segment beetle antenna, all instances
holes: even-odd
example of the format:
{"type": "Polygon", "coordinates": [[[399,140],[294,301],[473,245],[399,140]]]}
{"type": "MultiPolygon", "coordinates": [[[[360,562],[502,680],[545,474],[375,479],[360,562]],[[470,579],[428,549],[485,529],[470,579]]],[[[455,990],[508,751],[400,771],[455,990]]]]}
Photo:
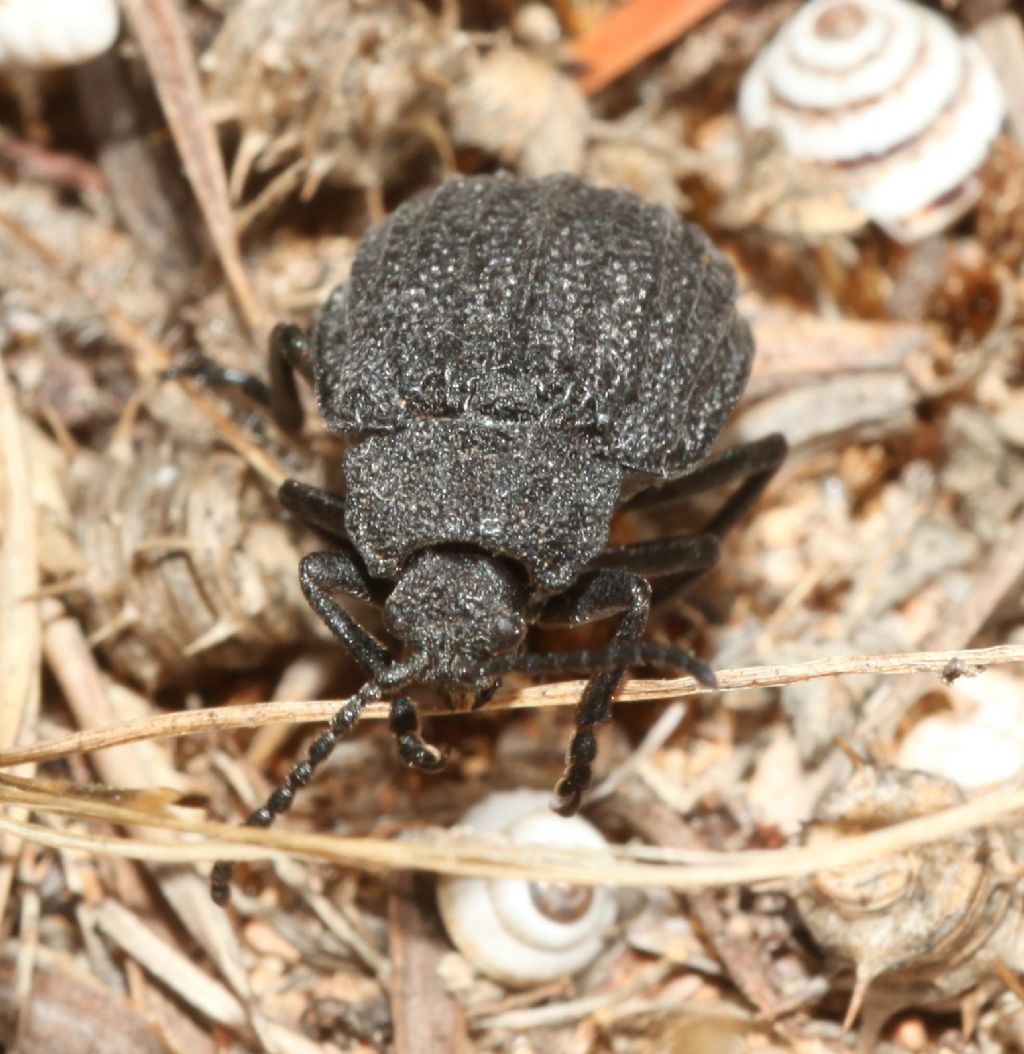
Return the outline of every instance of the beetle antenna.
{"type": "Polygon", "coordinates": [[[500,676],[512,672],[520,672],[529,674],[586,673],[626,666],[649,665],[687,672],[705,686],[713,689],[718,687],[714,673],[707,664],[685,649],[657,642],[639,641],[613,644],[601,648],[559,652],[503,656],[485,668],[487,674],[500,676]]]}
{"type": "MultiPolygon", "coordinates": [[[[308,784],[316,768],[330,756],[340,739],[351,731],[360,718],[367,703],[381,692],[377,682],[372,680],[362,686],[336,713],[325,730],[314,739],[307,750],[306,757],[291,770],[286,778],[261,807],[251,814],[243,825],[267,829],[277,816],[288,811],[293,803],[296,791],[308,784]]],[[[229,901],[233,862],[219,861],[214,864],[211,874],[210,890],[213,901],[220,906],[226,906],[229,901]]]]}

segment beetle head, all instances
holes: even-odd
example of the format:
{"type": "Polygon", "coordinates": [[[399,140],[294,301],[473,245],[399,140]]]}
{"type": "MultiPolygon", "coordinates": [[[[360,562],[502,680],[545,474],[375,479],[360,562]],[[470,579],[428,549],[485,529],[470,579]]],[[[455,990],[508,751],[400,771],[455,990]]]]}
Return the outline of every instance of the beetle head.
{"type": "Polygon", "coordinates": [[[406,568],[384,606],[384,621],[389,631],[415,655],[425,659],[423,679],[445,687],[473,689],[484,687],[480,669],[495,657],[518,648],[526,632],[525,587],[514,569],[495,557],[478,552],[429,550],[419,553],[406,568]]]}

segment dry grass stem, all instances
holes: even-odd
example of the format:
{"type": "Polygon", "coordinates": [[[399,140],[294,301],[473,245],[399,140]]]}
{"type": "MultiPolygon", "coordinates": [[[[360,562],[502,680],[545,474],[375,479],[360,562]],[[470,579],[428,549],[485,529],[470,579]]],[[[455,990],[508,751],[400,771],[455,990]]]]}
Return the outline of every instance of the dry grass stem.
{"type": "Polygon", "coordinates": [[[263,313],[245,270],[238,241],[221,154],[208,116],[191,45],[179,6],[169,0],[126,0],[127,14],[148,62],[153,80],[184,166],[198,201],[225,274],[248,326],[254,335],[263,335],[263,313]]]}
{"type": "MultiPolygon", "coordinates": [[[[226,729],[252,728],[266,725],[310,723],[329,720],[344,700],[260,702],[223,708],[157,715],[104,728],[73,733],[48,743],[0,751],[0,768],[30,761],[45,761],[147,739],[175,737],[226,729]]],[[[781,686],[828,677],[863,674],[890,675],[928,673],[940,675],[952,668],[957,676],[980,671],[990,666],[1024,662],[1024,645],[1004,645],[985,649],[824,658],[802,663],[737,668],[717,673],[720,692],[781,686]]],[[[576,705],[585,682],[571,681],[498,693],[482,712],[576,705]]],[[[646,702],[714,693],[688,676],[678,678],[628,681],[616,700],[620,703],[646,702]]],[[[381,720],[388,716],[388,704],[379,702],[369,705],[364,716],[381,720]]],[[[424,708],[424,715],[453,713],[440,705],[424,708]]]]}

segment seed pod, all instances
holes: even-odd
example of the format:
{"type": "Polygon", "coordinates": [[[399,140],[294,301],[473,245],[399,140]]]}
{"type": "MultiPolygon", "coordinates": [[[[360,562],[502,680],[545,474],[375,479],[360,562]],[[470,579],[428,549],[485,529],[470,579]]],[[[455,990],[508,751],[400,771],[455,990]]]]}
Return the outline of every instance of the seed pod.
{"type": "Polygon", "coordinates": [[[56,67],[84,62],[104,52],[113,45],[119,30],[119,12],[117,0],[3,0],[0,4],[0,66],[56,67]]]}
{"type": "Polygon", "coordinates": [[[959,37],[944,18],[905,0],[813,0],[798,11],[748,70],[741,87],[738,113],[748,129],[775,129],[788,153],[841,180],[852,206],[867,215],[896,240],[912,243],[954,222],[977,201],[981,189],[977,174],[1006,115],[1004,97],[994,73],[977,41],[959,37]]]}
{"type": "MultiPolygon", "coordinates": [[[[800,883],[794,894],[798,908],[815,941],[842,965],[852,966],[855,976],[854,991],[847,1016],[849,1026],[863,1003],[871,1027],[880,1027],[890,1015],[910,1006],[950,1005],[956,998],[989,982],[999,962],[1018,970],[1022,901],[1011,880],[1015,876],[1005,836],[994,829],[979,829],[841,869],[823,871],[800,883]]],[[[816,846],[961,804],[965,800],[959,788],[948,780],[918,772],[863,767],[841,788],[826,796],[807,832],[807,842],[816,846]]]]}
{"type": "MultiPolygon", "coordinates": [[[[439,880],[438,905],[451,940],[480,972],[514,987],[538,984],[584,969],[602,950],[606,931],[616,917],[616,904],[609,889],[507,879],[494,881],[459,877],[439,880]]],[[[510,843],[524,847],[524,858],[528,859],[530,846],[602,848],[607,844],[597,829],[583,819],[559,817],[550,810],[548,794],[527,790],[493,794],[468,811],[460,824],[473,830],[503,835],[510,843]]]]}
{"type": "Polygon", "coordinates": [[[211,668],[247,668],[265,658],[269,650],[309,639],[310,633],[321,633],[301,594],[295,570],[298,554],[310,545],[308,536],[281,513],[274,497],[235,454],[194,449],[180,443],[145,447],[131,461],[81,456],[72,467],[70,486],[72,529],[87,569],[87,585],[67,598],[116,672],[150,689],[189,678],[211,668]]]}

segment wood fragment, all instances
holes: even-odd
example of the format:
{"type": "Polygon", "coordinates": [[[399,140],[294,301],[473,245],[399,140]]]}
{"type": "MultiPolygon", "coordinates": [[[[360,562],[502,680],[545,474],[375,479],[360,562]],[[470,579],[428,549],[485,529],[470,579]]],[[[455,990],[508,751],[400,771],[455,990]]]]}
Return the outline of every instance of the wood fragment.
{"type": "Polygon", "coordinates": [[[434,900],[432,883],[423,876],[400,874],[393,879],[389,900],[389,922],[391,970],[390,997],[394,1025],[396,1054],[465,1054],[468,1048],[465,1016],[460,1006],[445,988],[439,966],[441,958],[451,950],[439,918],[434,900]]]}
{"type": "Polygon", "coordinates": [[[926,371],[935,359],[946,359],[951,353],[948,342],[936,329],[920,323],[847,319],[823,319],[805,312],[780,314],[755,313],[752,320],[758,351],[754,361],[751,378],[745,394],[747,399],[762,397],[767,392],[816,379],[823,380],[842,374],[895,372],[905,374],[909,380],[926,391],[929,378],[926,371]]]}
{"type": "MultiPolygon", "coordinates": [[[[789,1031],[786,1023],[779,1021],[785,1007],[784,1000],[771,984],[766,972],[768,953],[750,940],[749,936],[740,936],[731,932],[713,891],[688,894],[686,901],[689,911],[707,943],[739,990],[764,1020],[775,1023],[781,1035],[786,1036],[789,1031]]],[[[602,812],[624,817],[631,827],[653,844],[674,847],[698,847],[699,843],[689,825],[678,815],[655,798],[637,781],[633,781],[622,793],[600,807],[602,812]]]]}
{"type": "Polygon", "coordinates": [[[111,899],[97,907],[96,919],[98,927],[123,950],[166,987],[177,993],[191,1006],[210,1020],[234,1029],[246,1029],[247,1019],[243,1007],[227,989],[194,964],[191,959],[154,932],[148,924],[111,899]]]}
{"type": "Polygon", "coordinates": [[[177,164],[169,163],[174,157],[173,146],[153,125],[163,120],[149,96],[142,96],[130,83],[130,65],[114,50],[73,69],[77,99],[97,147],[103,187],[110,196],[119,217],[154,264],[157,277],[171,290],[180,293],[191,272],[200,262],[200,247],[193,228],[198,218],[177,164]]]}
{"type": "MultiPolygon", "coordinates": [[[[64,260],[25,226],[0,209],[0,227],[21,247],[27,250],[50,271],[52,276],[66,291],[85,297],[103,318],[111,337],[125,346],[132,354],[138,374],[142,379],[158,373],[173,365],[173,355],[149,333],[146,327],[130,317],[92,282],[87,273],[64,260]]],[[[219,408],[213,400],[186,383],[192,403],[213,423],[223,440],[246,460],[254,470],[276,488],[290,475],[283,464],[257,443],[219,408]]]]}
{"type": "Polygon", "coordinates": [[[473,1021],[474,1028],[489,1027],[493,1029],[504,1029],[523,1031],[579,1022],[593,1015],[616,1006],[638,994],[661,984],[675,968],[671,963],[663,962],[646,969],[636,980],[627,985],[616,987],[614,991],[601,992],[581,998],[554,1003],[544,1006],[500,1011],[485,1019],[478,1018],[473,1021]]]}
{"type": "Polygon", "coordinates": [[[581,86],[588,95],[597,92],[659,50],[669,45],[718,8],[725,0],[628,0],[575,42],[574,57],[582,68],[581,86]]]}
{"type": "Polygon", "coordinates": [[[981,43],[998,76],[1007,100],[1008,121],[1014,138],[1019,145],[1024,145],[1024,27],[1020,14],[1015,11],[1006,11],[987,18],[973,28],[973,33],[981,43]]]}
{"type": "Polygon", "coordinates": [[[0,1040],[6,1048],[19,1054],[125,1054],[170,1054],[169,1049],[149,1025],[124,998],[122,994],[102,985],[87,975],[67,957],[40,949],[31,996],[27,1003],[19,1007],[14,982],[13,949],[8,945],[0,965],[0,1040]],[[17,1047],[9,1046],[13,1039],[12,1022],[19,1009],[22,1021],[17,1047]]]}
{"type": "MultiPolygon", "coordinates": [[[[42,642],[39,607],[34,598],[39,588],[38,529],[25,434],[9,380],[0,359],[0,584],[0,683],[4,702],[0,709],[0,747],[12,747],[39,719],[42,642]]],[[[0,923],[5,919],[19,844],[8,837],[0,841],[0,923]]]]}
{"type": "MultiPolygon", "coordinates": [[[[49,598],[42,601],[41,609],[45,618],[44,647],[48,666],[60,685],[78,725],[84,728],[102,726],[114,720],[116,712],[111,705],[105,685],[94,656],[78,622],[68,616],[62,602],[49,598]]],[[[103,779],[113,786],[143,787],[152,779],[152,770],[135,749],[128,745],[97,752],[93,759],[103,779]]]]}

